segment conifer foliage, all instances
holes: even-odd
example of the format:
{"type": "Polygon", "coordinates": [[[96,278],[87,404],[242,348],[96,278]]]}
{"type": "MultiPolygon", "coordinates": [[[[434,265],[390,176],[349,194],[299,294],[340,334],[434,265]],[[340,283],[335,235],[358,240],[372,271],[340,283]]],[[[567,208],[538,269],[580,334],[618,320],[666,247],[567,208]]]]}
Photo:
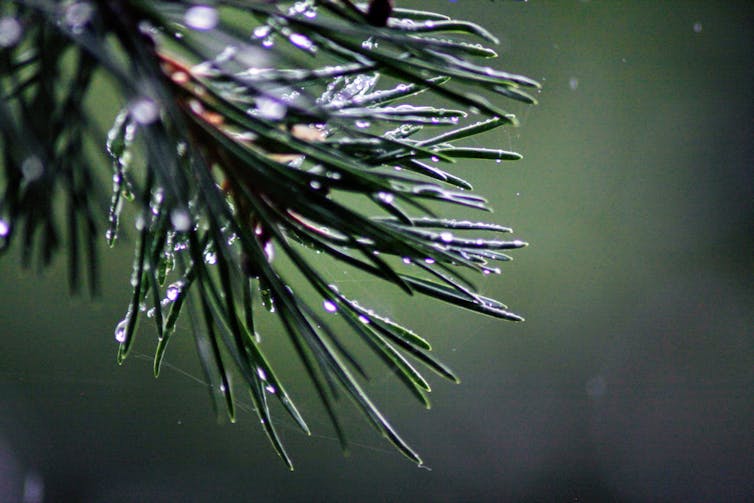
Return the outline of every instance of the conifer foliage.
{"type": "Polygon", "coordinates": [[[516,125],[516,118],[499,107],[505,98],[535,104],[527,89],[539,88],[533,80],[488,66],[484,61],[495,57],[495,37],[480,26],[435,13],[401,8],[387,0],[356,4],[348,0],[220,0],[212,2],[121,0],[79,1],[11,0],[0,3],[0,252],[18,240],[24,265],[47,265],[59,251],[67,257],[70,285],[76,291],[84,279],[96,293],[100,242],[114,246],[123,231],[134,239],[135,253],[128,306],[115,331],[120,363],[133,346],[140,318],[155,325],[155,376],[183,312],[192,313],[192,334],[213,398],[235,418],[237,393],[247,393],[274,448],[288,466],[293,467],[271,419],[274,401],[308,434],[309,427],[263,351],[265,336],[254,327],[264,309],[274,313],[345,445],[336,410],[339,397],[348,396],[377,430],[414,463],[422,462],[362,389],[366,372],[344,341],[352,337],[364,342],[426,407],[430,386],[418,369],[423,366],[454,382],[457,376],[430,353],[430,342],[350,296],[317,266],[323,259],[384,281],[410,295],[424,295],[489,316],[516,321],[522,320],[499,301],[478,294],[468,276],[498,272],[496,263],[510,260],[506,251],[526,246],[501,225],[448,216],[454,205],[485,210],[487,202],[449,168],[468,159],[517,160],[518,153],[469,145],[465,140],[498,127],[516,125]],[[110,112],[115,122],[107,132],[97,120],[96,97],[106,86],[124,106],[110,112]]]}

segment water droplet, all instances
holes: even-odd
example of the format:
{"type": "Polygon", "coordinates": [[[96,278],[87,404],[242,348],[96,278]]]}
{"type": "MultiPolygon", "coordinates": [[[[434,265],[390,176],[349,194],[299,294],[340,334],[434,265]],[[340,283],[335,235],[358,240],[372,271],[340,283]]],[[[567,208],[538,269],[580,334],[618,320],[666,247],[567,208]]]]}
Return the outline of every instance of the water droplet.
{"type": "Polygon", "coordinates": [[[263,368],[259,367],[257,367],[257,374],[260,379],[266,381],[267,379],[266,373],[263,368]]]}
{"type": "Polygon", "coordinates": [[[93,6],[88,2],[75,2],[66,7],[64,15],[64,20],[74,33],[80,33],[88,22],[89,22],[94,12],[93,6]]]}
{"type": "Polygon", "coordinates": [[[134,121],[140,124],[145,125],[152,123],[159,117],[159,107],[151,98],[141,97],[132,101],[129,105],[129,112],[134,121]]]}
{"type": "Polygon", "coordinates": [[[115,329],[114,335],[116,341],[120,343],[124,343],[126,339],[128,323],[129,323],[129,318],[125,318],[118,323],[115,329]]]}
{"type": "Polygon", "coordinates": [[[331,301],[326,299],[323,303],[323,305],[324,309],[328,312],[333,313],[337,311],[337,305],[331,301]]]}
{"type": "Polygon", "coordinates": [[[169,285],[166,290],[166,295],[167,299],[171,301],[175,301],[179,296],[183,287],[183,281],[178,281],[169,285]]]}
{"type": "Polygon", "coordinates": [[[263,25],[256,27],[253,31],[253,36],[257,38],[264,38],[268,36],[270,34],[271,30],[270,26],[264,25],[263,25]]]}
{"type": "Polygon", "coordinates": [[[202,5],[198,5],[188,9],[185,14],[184,19],[186,25],[195,30],[204,31],[213,29],[219,23],[219,15],[217,11],[214,7],[202,5]]]}
{"type": "Polygon", "coordinates": [[[265,243],[263,250],[266,258],[268,262],[272,262],[274,258],[274,247],[273,242],[269,241],[265,243]]]}
{"type": "Polygon", "coordinates": [[[321,188],[322,186],[322,185],[319,181],[315,180],[311,180],[309,184],[312,189],[317,190],[321,188]]]}
{"type": "Polygon", "coordinates": [[[439,162],[439,157],[435,156],[431,156],[431,158],[430,158],[432,162],[439,162]]]}
{"type": "Polygon", "coordinates": [[[371,126],[371,124],[369,121],[365,120],[356,120],[354,124],[355,124],[356,127],[363,129],[367,128],[371,126]]]}
{"type": "Polygon", "coordinates": [[[289,39],[291,43],[300,48],[311,52],[314,48],[314,44],[309,38],[304,35],[298,33],[294,33],[290,35],[289,39]]]}
{"type": "Polygon", "coordinates": [[[217,258],[217,257],[215,253],[210,251],[208,251],[204,253],[204,259],[207,264],[212,265],[216,264],[217,258]]]}
{"type": "Polygon", "coordinates": [[[10,224],[4,219],[0,219],[0,237],[6,237],[10,232],[10,224]]]}
{"type": "Polygon", "coordinates": [[[256,133],[249,131],[244,131],[237,133],[232,133],[233,137],[237,140],[241,142],[248,143],[254,142],[259,137],[256,133]]]}
{"type": "Polygon", "coordinates": [[[112,229],[107,229],[105,232],[105,238],[109,244],[113,242],[118,238],[118,234],[112,229]]]}
{"type": "Polygon", "coordinates": [[[219,65],[227,62],[235,58],[235,57],[238,52],[238,48],[232,45],[228,45],[216,56],[214,57],[213,62],[219,65]]]}
{"type": "Polygon", "coordinates": [[[134,225],[135,225],[136,230],[140,231],[143,230],[146,224],[145,218],[141,215],[138,215],[135,219],[134,225]]]}
{"type": "Polygon", "coordinates": [[[180,252],[184,250],[188,249],[188,242],[184,239],[182,239],[174,244],[173,249],[174,252],[180,252]]]}
{"type": "Polygon", "coordinates": [[[377,193],[377,198],[381,201],[387,204],[392,204],[394,200],[394,195],[391,193],[382,191],[377,193]]]}
{"type": "Polygon", "coordinates": [[[189,213],[186,209],[181,208],[177,208],[172,210],[170,216],[173,227],[176,231],[182,232],[190,230],[192,222],[191,217],[189,213]]]}
{"type": "Polygon", "coordinates": [[[36,156],[31,156],[25,160],[22,164],[21,169],[23,177],[27,182],[31,182],[37,179],[42,175],[44,171],[44,167],[40,159],[36,156]]]}
{"type": "Polygon", "coordinates": [[[428,264],[434,264],[436,262],[435,259],[431,257],[426,257],[424,261],[428,264]]]}
{"type": "Polygon", "coordinates": [[[358,315],[358,318],[361,323],[365,324],[369,324],[370,322],[369,318],[363,315],[358,315]]]}
{"type": "Polygon", "coordinates": [[[270,120],[279,120],[286,116],[287,107],[282,103],[274,99],[264,96],[260,96],[255,100],[258,111],[259,114],[263,117],[270,120]]]}
{"type": "Polygon", "coordinates": [[[269,288],[265,286],[263,288],[260,284],[260,295],[263,307],[270,313],[275,313],[275,308],[274,299],[271,294],[271,292],[269,288]]]}
{"type": "Polygon", "coordinates": [[[569,86],[571,90],[575,90],[578,88],[579,84],[579,79],[576,77],[571,77],[569,80],[569,86]]]}
{"type": "Polygon", "coordinates": [[[701,33],[703,29],[703,27],[702,23],[697,21],[693,25],[693,31],[696,33],[701,33]]]}
{"type": "Polygon", "coordinates": [[[453,241],[454,237],[452,233],[447,231],[441,233],[440,236],[441,241],[448,243],[453,241]]]}
{"type": "Polygon", "coordinates": [[[275,394],[276,392],[276,391],[275,387],[271,385],[267,385],[265,388],[266,391],[271,394],[275,394]]]}
{"type": "Polygon", "coordinates": [[[162,203],[164,199],[164,191],[160,186],[152,190],[152,197],[149,204],[151,212],[154,216],[160,215],[162,203]]]}
{"type": "Polygon", "coordinates": [[[411,258],[407,257],[402,257],[404,258],[402,260],[404,264],[409,265],[413,262],[412,261],[411,258]]]}
{"type": "Polygon", "coordinates": [[[22,26],[16,18],[8,16],[0,18],[0,47],[11,47],[17,44],[21,37],[23,32],[22,26]]]}

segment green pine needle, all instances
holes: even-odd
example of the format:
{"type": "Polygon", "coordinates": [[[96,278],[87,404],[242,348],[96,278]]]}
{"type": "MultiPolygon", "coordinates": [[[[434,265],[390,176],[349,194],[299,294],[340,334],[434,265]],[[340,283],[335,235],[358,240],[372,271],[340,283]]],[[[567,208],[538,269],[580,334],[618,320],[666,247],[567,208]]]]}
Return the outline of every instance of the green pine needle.
{"type": "Polygon", "coordinates": [[[516,321],[523,320],[498,301],[480,295],[462,273],[499,273],[493,263],[511,260],[504,252],[525,246],[523,241],[501,239],[512,230],[497,224],[446,218],[443,207],[458,205],[487,211],[486,200],[470,192],[472,184],[445,170],[466,159],[518,160],[520,154],[492,148],[470,147],[456,143],[495,128],[517,124],[515,117],[499,107],[500,97],[531,104],[537,102],[526,90],[540,87],[533,80],[488,66],[497,39],[482,27],[435,13],[396,8],[386,1],[357,5],[344,0],[263,1],[218,1],[206,6],[187,1],[100,1],[11,0],[0,5],[0,140],[1,149],[0,252],[19,240],[25,265],[46,265],[60,250],[68,255],[70,287],[77,291],[84,275],[94,293],[98,282],[97,243],[118,244],[123,204],[135,206],[137,231],[130,300],[123,320],[115,328],[120,364],[133,346],[140,317],[151,318],[157,330],[154,372],[157,376],[180,315],[188,311],[200,360],[214,398],[235,421],[235,396],[245,388],[274,449],[291,469],[293,465],[275,428],[271,402],[277,401],[307,435],[310,429],[266,357],[255,326],[253,305],[260,304],[278,315],[345,448],[346,440],[336,418],[339,394],[348,396],[377,430],[412,462],[422,463],[361,387],[367,373],[341,340],[356,334],[426,408],[431,384],[420,373],[422,365],[454,383],[460,379],[431,354],[429,341],[341,293],[303,250],[308,248],[397,286],[409,295],[421,294],[486,315],[516,321]],[[101,131],[87,100],[104,80],[125,104],[107,135],[101,131]],[[328,326],[319,306],[340,315],[351,334],[328,326]],[[318,300],[293,293],[300,289],[290,276],[306,283],[318,300]],[[109,160],[93,156],[93,145],[106,145],[109,160]],[[297,272],[281,267],[273,254],[284,254],[297,272]],[[109,196],[99,182],[105,171],[113,180],[109,196]],[[56,213],[61,198],[66,209],[64,226],[56,213]],[[234,391],[231,377],[241,376],[234,391]],[[364,205],[347,203],[357,197],[364,205]]]}

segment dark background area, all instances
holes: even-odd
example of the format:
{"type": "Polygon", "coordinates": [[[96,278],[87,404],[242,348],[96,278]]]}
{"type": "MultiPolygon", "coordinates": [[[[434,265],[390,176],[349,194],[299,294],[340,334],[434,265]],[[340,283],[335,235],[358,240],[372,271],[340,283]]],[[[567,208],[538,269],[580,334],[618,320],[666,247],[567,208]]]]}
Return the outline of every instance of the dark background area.
{"type": "Polygon", "coordinates": [[[122,367],[116,366],[113,327],[122,316],[130,293],[131,246],[126,242],[103,256],[103,295],[94,301],[69,297],[64,259],[42,274],[19,270],[18,247],[0,260],[0,484],[40,480],[50,501],[750,501],[754,495],[754,138],[754,10],[749,2],[508,2],[504,1],[398,1],[401,6],[436,10],[481,23],[502,38],[499,68],[532,76],[544,84],[538,108],[513,107],[523,126],[478,141],[523,152],[524,160],[512,164],[478,163],[457,168],[492,202],[495,221],[516,228],[517,236],[531,243],[501,275],[479,282],[484,293],[500,299],[528,319],[523,325],[487,319],[426,300],[397,297],[393,289],[351,278],[336,265],[325,266],[341,287],[431,339],[436,353],[464,379],[458,386],[431,377],[433,410],[425,412],[385,369],[366,388],[402,434],[422,456],[429,470],[416,468],[377,436],[347,403],[341,409],[352,444],[350,456],[344,458],[318,400],[301,384],[303,373],[276,338],[275,325],[267,315],[272,360],[315,431],[311,438],[299,433],[281,409],[276,412],[297,469],[292,473],[277,459],[252,412],[242,412],[237,424],[217,424],[186,329],[168,351],[169,366],[157,381],[151,375],[152,327],[142,323],[135,353],[122,367]]]}

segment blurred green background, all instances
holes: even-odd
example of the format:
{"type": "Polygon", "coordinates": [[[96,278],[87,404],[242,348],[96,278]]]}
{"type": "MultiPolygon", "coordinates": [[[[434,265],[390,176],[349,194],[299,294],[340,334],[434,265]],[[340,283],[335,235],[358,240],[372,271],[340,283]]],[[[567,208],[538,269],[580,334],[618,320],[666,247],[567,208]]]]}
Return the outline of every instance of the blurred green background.
{"type": "Polygon", "coordinates": [[[497,222],[512,226],[530,244],[501,275],[480,283],[484,293],[499,298],[528,319],[521,325],[479,317],[426,300],[395,297],[395,290],[351,279],[334,264],[327,269],[348,291],[430,338],[437,354],[463,377],[460,386],[433,379],[433,410],[425,412],[386,370],[367,387],[404,437],[419,451],[430,470],[418,469],[381,440],[346,403],[343,422],[354,444],[345,459],[316,397],[307,395],[298,366],[286,370],[287,353],[273,347],[273,363],[294,378],[288,385],[314,429],[313,438],[300,434],[282,411],[276,411],[297,470],[289,473],[270,447],[252,411],[242,413],[238,424],[217,425],[187,331],[168,353],[169,366],[155,382],[146,354],[152,352],[153,329],[142,323],[135,356],[118,368],[112,329],[123,314],[129,294],[131,247],[127,242],[105,255],[103,295],[93,302],[68,297],[63,259],[42,275],[18,270],[18,248],[0,260],[0,469],[5,480],[41,481],[48,501],[750,501],[754,494],[754,85],[754,10],[750,2],[510,2],[479,0],[401,2],[401,6],[438,10],[482,24],[502,38],[500,67],[539,79],[544,85],[538,108],[513,107],[523,126],[484,139],[524,153],[524,160],[507,165],[479,164],[458,167],[491,202],[497,222]]]}

